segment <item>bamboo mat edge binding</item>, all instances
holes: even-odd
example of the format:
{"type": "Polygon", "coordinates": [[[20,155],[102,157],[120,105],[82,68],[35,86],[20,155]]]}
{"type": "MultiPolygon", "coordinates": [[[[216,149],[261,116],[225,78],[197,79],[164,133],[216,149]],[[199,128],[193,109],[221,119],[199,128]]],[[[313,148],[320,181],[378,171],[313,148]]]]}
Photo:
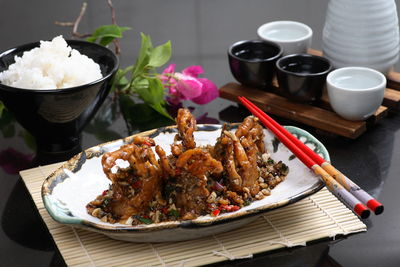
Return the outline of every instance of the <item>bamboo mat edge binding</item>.
{"type": "Polygon", "coordinates": [[[32,197],[39,212],[47,226],[57,246],[67,265],[72,266],[118,266],[122,265],[139,266],[195,266],[236,259],[251,258],[254,254],[286,247],[305,246],[310,241],[325,238],[333,238],[337,235],[346,235],[366,231],[366,225],[325,188],[315,194],[289,206],[268,212],[253,222],[234,231],[189,241],[169,243],[139,244],[113,240],[103,235],[59,224],[52,219],[44,207],[41,196],[41,186],[44,179],[63,163],[51,164],[19,172],[32,197]]]}

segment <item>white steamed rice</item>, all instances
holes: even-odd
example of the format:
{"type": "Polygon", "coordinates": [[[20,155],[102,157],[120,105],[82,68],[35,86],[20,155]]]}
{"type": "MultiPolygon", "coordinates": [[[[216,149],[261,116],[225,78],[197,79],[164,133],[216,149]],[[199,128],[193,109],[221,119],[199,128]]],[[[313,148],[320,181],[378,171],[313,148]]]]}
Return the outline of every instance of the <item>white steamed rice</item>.
{"type": "Polygon", "coordinates": [[[100,66],[91,59],[85,55],[80,54],[77,50],[70,48],[62,36],[58,36],[51,41],[41,41],[40,46],[24,53],[22,57],[15,57],[15,63],[9,66],[9,69],[0,73],[0,82],[6,85],[20,88],[35,89],[57,89],[73,87],[89,83],[101,78],[102,76],[100,66]]]}

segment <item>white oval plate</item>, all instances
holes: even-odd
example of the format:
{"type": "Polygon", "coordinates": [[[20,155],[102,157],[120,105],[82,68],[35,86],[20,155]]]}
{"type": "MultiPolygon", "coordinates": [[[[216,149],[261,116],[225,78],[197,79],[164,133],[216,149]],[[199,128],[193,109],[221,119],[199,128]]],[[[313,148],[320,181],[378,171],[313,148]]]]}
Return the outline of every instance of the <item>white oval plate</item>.
{"type": "MultiPolygon", "coordinates": [[[[75,156],[44,180],[42,188],[42,196],[45,207],[54,220],[60,223],[101,233],[115,239],[136,242],[162,242],[187,240],[228,231],[246,224],[256,219],[265,212],[293,203],[320,190],[323,186],[321,180],[303,164],[282,144],[268,130],[264,130],[266,147],[272,158],[276,161],[282,160],[289,168],[289,173],[285,180],[278,185],[271,191],[271,195],[261,200],[255,201],[248,206],[242,208],[236,212],[224,213],[216,217],[208,216],[200,216],[194,220],[182,221],[175,221],[133,226],[121,224],[112,224],[103,222],[87,213],[86,208],[87,204],[108,188],[110,181],[103,172],[101,161],[101,157],[105,152],[117,150],[123,144],[132,142],[133,136],[99,145],[86,150],[75,156]]],[[[195,133],[196,145],[214,144],[220,134],[222,125],[198,125],[198,129],[195,133]]],[[[140,134],[151,136],[169,155],[170,151],[170,145],[173,141],[176,131],[176,127],[167,127],[153,130],[140,134]]],[[[324,146],[315,138],[307,132],[297,127],[285,127],[329,162],[329,156],[324,146]]]]}

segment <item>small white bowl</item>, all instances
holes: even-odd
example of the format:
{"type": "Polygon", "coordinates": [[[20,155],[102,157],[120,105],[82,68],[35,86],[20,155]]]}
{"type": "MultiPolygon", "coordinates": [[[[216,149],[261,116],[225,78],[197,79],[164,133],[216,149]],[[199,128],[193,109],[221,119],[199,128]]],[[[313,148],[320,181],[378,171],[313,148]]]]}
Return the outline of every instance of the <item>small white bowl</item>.
{"type": "Polygon", "coordinates": [[[258,28],[257,31],[258,36],[263,40],[271,41],[279,44],[283,49],[283,55],[306,53],[309,48],[310,48],[313,34],[312,29],[308,26],[302,23],[294,21],[273,21],[275,22],[270,22],[263,25],[258,28]]]}
{"type": "Polygon", "coordinates": [[[327,89],[330,103],[334,111],[339,115],[347,120],[358,121],[366,119],[373,114],[381,104],[383,99],[386,86],[386,79],[383,74],[370,68],[360,67],[346,67],[332,71],[327,77],[327,89]]]}

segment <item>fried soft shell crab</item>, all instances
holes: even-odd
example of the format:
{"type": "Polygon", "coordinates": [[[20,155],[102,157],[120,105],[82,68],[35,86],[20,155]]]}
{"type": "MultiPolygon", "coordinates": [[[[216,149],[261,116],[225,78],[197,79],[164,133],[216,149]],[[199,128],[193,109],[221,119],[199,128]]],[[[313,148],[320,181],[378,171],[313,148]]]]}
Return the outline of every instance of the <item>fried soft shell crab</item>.
{"type": "Polygon", "coordinates": [[[265,149],[263,129],[256,118],[252,116],[247,117],[239,126],[235,132],[229,130],[229,125],[225,124],[215,145],[197,147],[194,137],[194,132],[197,128],[195,119],[188,109],[179,109],[176,120],[178,132],[171,147],[171,154],[167,155],[165,151],[155,143],[152,138],[139,136],[135,137],[132,144],[123,145],[116,151],[105,153],[102,158],[103,171],[111,182],[111,186],[94,200],[87,204],[87,212],[103,221],[113,223],[117,222],[131,225],[155,223],[174,220],[190,220],[202,215],[218,216],[222,212],[233,212],[249,204],[254,200],[258,200],[270,195],[271,189],[284,180],[288,173],[288,167],[282,162],[275,163],[269,156],[265,149]]]}

